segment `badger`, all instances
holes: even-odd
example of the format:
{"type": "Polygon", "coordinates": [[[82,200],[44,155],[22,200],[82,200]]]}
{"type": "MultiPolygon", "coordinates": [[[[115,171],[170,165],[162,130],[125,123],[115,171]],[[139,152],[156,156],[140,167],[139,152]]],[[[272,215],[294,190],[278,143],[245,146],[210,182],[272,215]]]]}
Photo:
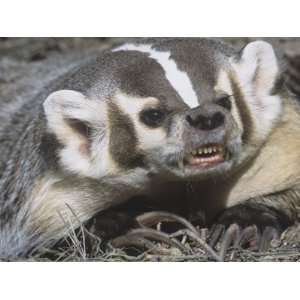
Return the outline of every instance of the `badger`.
{"type": "Polygon", "coordinates": [[[214,39],[171,38],[167,39],[140,39],[103,51],[99,56],[89,59],[51,81],[36,95],[6,108],[0,115],[0,169],[0,257],[23,256],[43,245],[49,245],[98,214],[139,197],[142,206],[144,198],[171,208],[178,205],[192,211],[203,211],[207,223],[213,222],[227,225],[234,223],[244,226],[254,224],[263,228],[270,226],[280,230],[297,220],[298,206],[299,156],[298,152],[299,108],[294,96],[288,93],[282,81],[279,65],[272,46],[262,41],[252,42],[239,52],[230,46],[214,39]]]}

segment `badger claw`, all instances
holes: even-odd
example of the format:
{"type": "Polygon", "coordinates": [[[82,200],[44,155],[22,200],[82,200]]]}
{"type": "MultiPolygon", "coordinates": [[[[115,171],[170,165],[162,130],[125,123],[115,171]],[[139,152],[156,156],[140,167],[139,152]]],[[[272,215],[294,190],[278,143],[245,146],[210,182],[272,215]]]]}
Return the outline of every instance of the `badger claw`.
{"type": "Polygon", "coordinates": [[[235,248],[244,247],[248,245],[250,249],[255,250],[253,249],[257,249],[260,236],[259,235],[257,227],[254,225],[246,227],[242,230],[239,237],[236,241],[234,245],[235,248]]]}
{"type": "Polygon", "coordinates": [[[280,235],[279,231],[275,228],[270,226],[267,226],[264,230],[261,237],[259,244],[259,250],[260,252],[264,252],[268,250],[270,248],[272,240],[279,240],[280,236],[280,235]]]}
{"type": "Polygon", "coordinates": [[[138,237],[146,238],[151,239],[158,242],[161,242],[172,247],[178,248],[182,253],[186,254],[190,254],[190,250],[178,241],[176,239],[172,239],[168,234],[152,229],[148,228],[143,229],[143,228],[139,229],[135,229],[129,232],[128,235],[138,237]]]}
{"type": "Polygon", "coordinates": [[[224,251],[226,252],[231,242],[236,231],[231,228],[232,224],[239,224],[240,232],[239,236],[235,236],[236,239],[233,244],[234,248],[247,248],[251,250],[266,251],[271,245],[272,240],[278,239],[281,233],[289,224],[290,220],[285,214],[271,207],[265,206],[264,204],[253,202],[241,204],[228,208],[224,211],[217,220],[217,224],[211,229],[212,231],[210,245],[215,246],[219,240],[221,244],[222,251],[221,255],[225,256],[224,251]],[[224,234],[221,228],[224,228],[228,228],[224,234]]]}
{"type": "Polygon", "coordinates": [[[222,237],[225,231],[225,226],[221,224],[214,224],[212,228],[210,234],[209,240],[210,240],[209,244],[211,247],[215,247],[218,242],[222,237]]]}
{"type": "Polygon", "coordinates": [[[150,212],[141,215],[136,218],[137,223],[142,227],[140,228],[131,230],[126,234],[111,241],[111,245],[118,248],[123,247],[134,246],[140,249],[144,249],[153,254],[169,254],[172,252],[171,248],[179,250],[183,254],[192,254],[192,251],[188,248],[176,238],[183,236],[187,237],[202,248],[216,261],[221,261],[220,257],[206,242],[201,235],[201,234],[190,222],[183,218],[174,214],[165,212],[150,212]],[[161,223],[164,222],[172,222],[181,224],[184,227],[174,233],[169,234],[150,228],[150,226],[154,227],[157,223],[161,223]],[[153,242],[160,242],[158,244],[153,242]]]}
{"type": "Polygon", "coordinates": [[[219,242],[219,250],[218,254],[222,261],[224,260],[227,254],[230,247],[233,249],[243,248],[247,248],[251,250],[257,250],[261,252],[267,251],[270,247],[273,240],[279,240],[280,234],[276,228],[269,226],[265,228],[261,235],[256,225],[254,225],[243,228],[236,224],[231,224],[225,231],[225,226],[221,224],[217,224],[212,228],[210,236],[210,246],[215,247],[219,242]]]}
{"type": "Polygon", "coordinates": [[[224,260],[227,253],[228,248],[232,245],[234,245],[237,240],[239,240],[241,234],[240,229],[240,228],[237,224],[233,224],[228,227],[228,228],[225,232],[225,233],[220,246],[219,254],[222,260],[224,260]]]}
{"type": "Polygon", "coordinates": [[[172,213],[160,211],[154,211],[152,212],[148,212],[138,216],[136,220],[139,225],[143,227],[150,227],[158,223],[163,222],[175,222],[180,224],[187,228],[193,232],[198,234],[198,232],[196,228],[190,222],[185,219],[184,218],[172,213]]]}
{"type": "Polygon", "coordinates": [[[147,241],[146,248],[148,248],[148,250],[152,249],[156,249],[155,245],[151,242],[149,241],[151,240],[164,243],[165,244],[169,246],[174,247],[178,249],[183,253],[186,254],[190,254],[190,250],[186,248],[183,244],[176,240],[171,238],[168,234],[163,233],[153,229],[147,228],[142,228],[140,229],[134,229],[130,231],[124,236],[114,239],[111,243],[113,246],[120,247],[121,244],[123,247],[127,247],[126,243],[128,242],[132,244],[134,244],[136,240],[137,241],[136,246],[145,246],[138,241],[140,241],[144,242],[147,241]]]}
{"type": "Polygon", "coordinates": [[[126,248],[131,246],[135,247],[139,249],[142,249],[146,251],[155,248],[155,245],[150,241],[146,239],[140,238],[134,238],[130,236],[126,235],[124,235],[119,237],[118,237],[110,241],[110,245],[116,248],[126,248]]]}

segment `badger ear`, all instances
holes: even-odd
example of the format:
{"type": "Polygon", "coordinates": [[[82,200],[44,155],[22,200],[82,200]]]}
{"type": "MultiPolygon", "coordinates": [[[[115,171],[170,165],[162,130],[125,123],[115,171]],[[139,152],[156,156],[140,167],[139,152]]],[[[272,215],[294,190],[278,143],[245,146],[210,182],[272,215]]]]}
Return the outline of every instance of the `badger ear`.
{"type": "Polygon", "coordinates": [[[104,131],[105,129],[105,111],[103,103],[99,101],[89,99],[81,93],[73,90],[60,90],[52,93],[48,96],[43,105],[47,123],[48,130],[56,135],[57,139],[64,145],[77,142],[82,147],[90,142],[91,135],[93,130],[104,131]]]}
{"type": "Polygon", "coordinates": [[[275,86],[279,78],[279,67],[277,59],[274,51],[272,46],[268,43],[263,41],[256,41],[250,43],[244,47],[239,56],[239,57],[234,60],[234,64],[239,76],[241,79],[241,85],[245,87],[252,87],[252,92],[255,92],[257,94],[268,94],[272,93],[275,86]]]}
{"type": "MultiPolygon", "coordinates": [[[[259,137],[262,142],[270,132],[277,122],[282,111],[282,99],[278,92],[281,88],[282,81],[278,62],[273,48],[269,43],[262,41],[250,42],[244,49],[243,49],[238,57],[232,58],[232,64],[234,71],[232,79],[238,83],[238,90],[242,93],[242,97],[238,98],[238,92],[236,96],[236,101],[243,101],[246,106],[247,104],[251,118],[256,129],[252,131],[256,137],[259,137]]],[[[259,143],[257,139],[255,143],[259,143]]]]}
{"type": "Polygon", "coordinates": [[[43,106],[47,124],[47,131],[55,135],[57,139],[63,146],[58,152],[59,159],[62,166],[69,171],[86,176],[95,177],[100,176],[104,171],[101,165],[96,165],[101,163],[101,158],[106,150],[105,146],[107,137],[106,132],[106,113],[105,102],[88,98],[80,92],[69,90],[60,90],[50,94],[44,102],[43,106]]]}
{"type": "Polygon", "coordinates": [[[103,127],[105,122],[103,107],[99,101],[91,100],[86,97],[80,92],[69,90],[61,90],[52,93],[49,95],[43,104],[49,130],[54,133],[60,142],[66,145],[69,141],[80,140],[84,143],[88,142],[91,133],[91,129],[103,127]]]}

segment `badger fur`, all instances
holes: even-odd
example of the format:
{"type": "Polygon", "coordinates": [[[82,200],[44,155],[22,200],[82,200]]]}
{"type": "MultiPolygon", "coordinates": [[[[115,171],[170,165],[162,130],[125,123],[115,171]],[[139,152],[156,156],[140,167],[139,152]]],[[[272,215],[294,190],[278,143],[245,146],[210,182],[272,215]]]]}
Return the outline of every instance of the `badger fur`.
{"type": "Polygon", "coordinates": [[[77,227],[98,213],[127,201],[136,196],[143,196],[156,202],[163,202],[171,207],[179,201],[193,211],[202,210],[208,223],[214,222],[229,223],[268,225],[283,229],[298,218],[299,202],[298,188],[299,184],[298,153],[299,107],[294,97],[287,92],[281,80],[280,69],[272,47],[267,43],[258,41],[249,44],[240,52],[216,40],[204,39],[145,39],[122,45],[104,52],[98,57],[88,60],[53,80],[36,95],[4,110],[0,117],[0,161],[1,165],[0,190],[0,257],[22,256],[44,244],[50,244],[68,233],[70,225],[77,227]]]}

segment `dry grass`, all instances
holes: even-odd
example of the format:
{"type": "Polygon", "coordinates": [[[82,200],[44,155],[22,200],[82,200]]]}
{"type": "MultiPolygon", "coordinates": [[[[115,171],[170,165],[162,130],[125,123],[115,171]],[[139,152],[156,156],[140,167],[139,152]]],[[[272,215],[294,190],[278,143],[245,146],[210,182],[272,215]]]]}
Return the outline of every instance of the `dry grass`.
{"type": "MultiPolygon", "coordinates": [[[[135,237],[134,243],[125,242],[122,247],[115,246],[114,241],[120,241],[120,236],[113,241],[103,243],[100,238],[90,233],[83,226],[77,232],[72,231],[68,237],[63,241],[56,245],[55,249],[41,249],[36,253],[27,259],[30,261],[36,261],[85,262],[90,261],[113,262],[128,262],[135,261],[144,262],[148,261],[153,262],[181,262],[185,261],[194,262],[220,261],[233,262],[260,262],[271,261],[275,262],[286,261],[293,262],[300,261],[300,225],[296,225],[290,228],[282,234],[280,240],[273,241],[267,251],[263,252],[253,251],[246,249],[230,247],[227,249],[223,256],[220,254],[222,245],[222,238],[212,250],[213,254],[210,251],[208,230],[197,228],[198,234],[196,239],[195,235],[190,235],[187,229],[181,229],[173,233],[165,233],[160,230],[160,224],[158,224],[155,229],[150,230],[150,233],[155,232],[159,235],[162,234],[163,238],[158,237],[150,234],[143,235],[144,228],[130,231],[130,235],[125,235],[125,237],[135,237]],[[150,243],[143,244],[142,235],[150,243]],[[174,243],[166,240],[171,239],[174,243]],[[178,247],[177,242],[182,246],[178,247]],[[164,241],[164,237],[168,238],[164,241]]],[[[124,242],[124,235],[121,239],[124,242]]]]}

